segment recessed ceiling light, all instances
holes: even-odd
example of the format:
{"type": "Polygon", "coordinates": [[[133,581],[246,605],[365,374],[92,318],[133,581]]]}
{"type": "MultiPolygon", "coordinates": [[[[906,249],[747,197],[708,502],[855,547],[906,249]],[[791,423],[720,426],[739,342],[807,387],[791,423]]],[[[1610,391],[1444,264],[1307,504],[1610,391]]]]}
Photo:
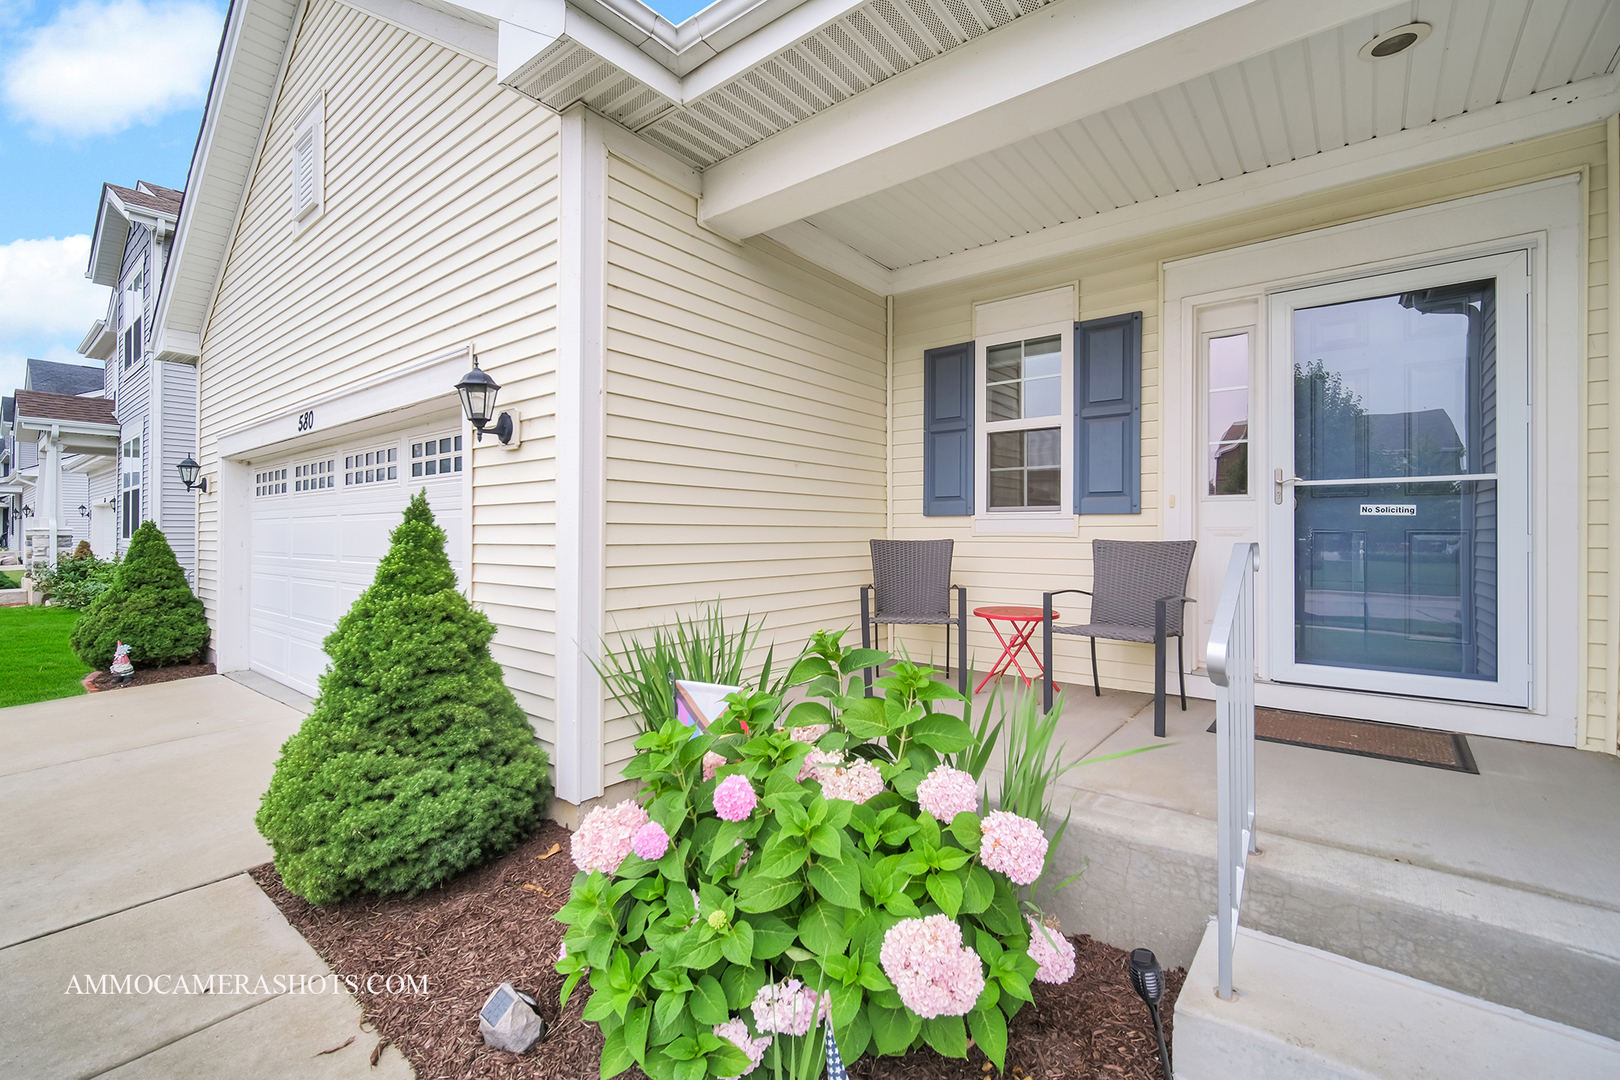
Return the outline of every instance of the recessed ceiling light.
{"type": "Polygon", "coordinates": [[[1413,22],[1378,34],[1361,48],[1358,55],[1363,60],[1371,62],[1405,53],[1428,37],[1432,29],[1429,23],[1413,22]]]}

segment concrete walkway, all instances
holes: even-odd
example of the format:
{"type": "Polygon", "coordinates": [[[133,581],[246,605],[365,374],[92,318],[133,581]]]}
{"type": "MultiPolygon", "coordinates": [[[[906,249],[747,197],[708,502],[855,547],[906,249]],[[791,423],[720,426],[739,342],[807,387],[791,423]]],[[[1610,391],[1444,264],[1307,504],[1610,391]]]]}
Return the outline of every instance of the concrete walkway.
{"type": "Polygon", "coordinates": [[[112,1077],[411,1077],[412,1069],[395,1048],[388,1048],[374,1070],[368,1060],[378,1038],[361,1029],[359,1005],[244,871],[271,857],[252,820],[282,742],[298,728],[300,712],[228,679],[211,676],[0,710],[0,993],[0,1080],[112,1077]],[[321,1054],[353,1036],[354,1042],[333,1054],[321,1054]]]}

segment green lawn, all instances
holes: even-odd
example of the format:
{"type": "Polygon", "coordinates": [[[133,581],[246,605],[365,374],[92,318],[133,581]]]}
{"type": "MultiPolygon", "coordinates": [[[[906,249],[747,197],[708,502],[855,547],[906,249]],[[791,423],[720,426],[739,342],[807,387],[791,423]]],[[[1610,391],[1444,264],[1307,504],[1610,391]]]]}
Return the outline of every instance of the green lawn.
{"type": "Polygon", "coordinates": [[[77,658],[68,645],[69,632],[80,613],[71,609],[34,606],[0,607],[0,708],[84,693],[80,680],[91,670],[77,658]]]}
{"type": "Polygon", "coordinates": [[[12,570],[0,570],[0,588],[16,588],[21,587],[22,569],[14,569],[12,570]]]}

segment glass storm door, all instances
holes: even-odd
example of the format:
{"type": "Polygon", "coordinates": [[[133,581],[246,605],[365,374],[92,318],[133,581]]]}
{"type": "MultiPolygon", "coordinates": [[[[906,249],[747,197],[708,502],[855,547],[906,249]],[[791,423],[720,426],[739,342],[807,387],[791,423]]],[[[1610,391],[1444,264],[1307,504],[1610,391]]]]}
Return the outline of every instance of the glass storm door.
{"type": "Polygon", "coordinates": [[[1292,437],[1280,439],[1272,477],[1273,552],[1288,552],[1287,581],[1273,580],[1274,658],[1282,680],[1462,700],[1528,705],[1527,462],[1528,283],[1523,252],[1287,293],[1273,299],[1273,324],[1289,392],[1277,396],[1292,437]]]}

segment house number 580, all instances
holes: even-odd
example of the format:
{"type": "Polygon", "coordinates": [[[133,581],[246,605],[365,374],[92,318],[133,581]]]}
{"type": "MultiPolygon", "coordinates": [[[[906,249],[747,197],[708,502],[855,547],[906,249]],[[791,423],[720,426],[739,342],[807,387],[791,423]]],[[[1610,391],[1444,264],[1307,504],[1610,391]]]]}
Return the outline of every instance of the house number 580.
{"type": "Polygon", "coordinates": [[[314,427],[314,414],[312,410],[303,413],[298,417],[297,430],[300,432],[311,431],[314,427]]]}

